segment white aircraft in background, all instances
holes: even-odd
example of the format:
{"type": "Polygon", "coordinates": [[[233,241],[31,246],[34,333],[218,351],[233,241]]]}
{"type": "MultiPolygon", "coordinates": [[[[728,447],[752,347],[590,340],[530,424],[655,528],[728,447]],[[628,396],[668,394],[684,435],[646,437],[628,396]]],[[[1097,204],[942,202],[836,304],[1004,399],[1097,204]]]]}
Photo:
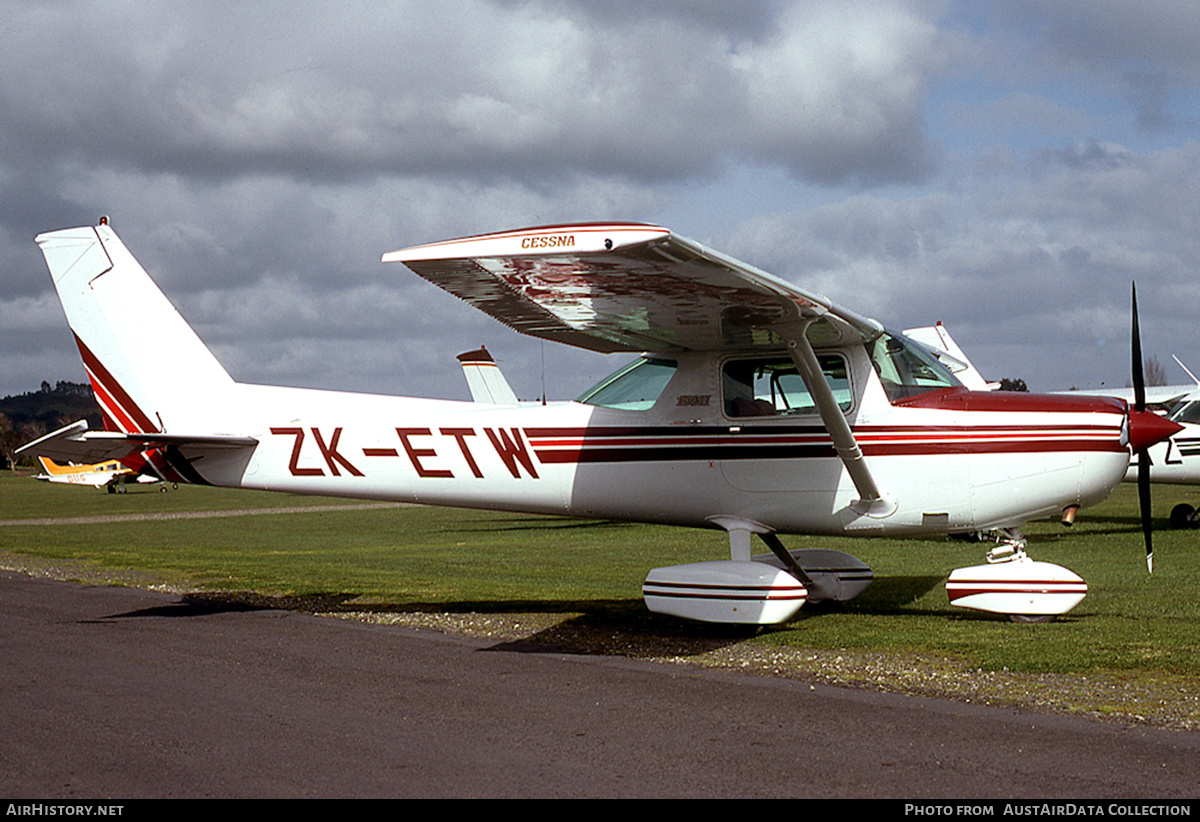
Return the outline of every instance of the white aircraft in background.
{"type": "MultiPolygon", "coordinates": [[[[1200,484],[1200,389],[1194,389],[1174,404],[1167,415],[1168,419],[1182,426],[1182,430],[1148,449],[1150,464],[1149,474],[1152,482],[1195,485],[1200,484]]],[[[1173,507],[1170,516],[1170,524],[1176,528],[1200,528],[1200,514],[1195,506],[1181,501],[1173,507]]],[[[1132,481],[1137,481],[1139,464],[1131,464],[1128,478],[1132,481]]]]}
{"type": "Polygon", "coordinates": [[[39,456],[38,460],[44,473],[34,476],[35,479],[58,484],[84,485],[99,488],[106,488],[109,493],[125,493],[126,482],[143,483],[162,482],[159,478],[128,467],[117,459],[93,464],[78,465],[74,464],[61,465],[43,456],[39,456]]]}
{"type": "MultiPolygon", "coordinates": [[[[1176,355],[1172,357],[1193,381],[1193,385],[1183,384],[1152,386],[1148,385],[1144,387],[1145,403],[1161,413],[1169,415],[1186,401],[1200,399],[1200,382],[1176,355]]],[[[1098,389],[1072,389],[1054,393],[1069,394],[1085,394],[1114,397],[1134,403],[1136,397],[1136,389],[1131,387],[1119,388],[1102,387],[1098,389]]]]}
{"type": "MultiPolygon", "coordinates": [[[[1149,386],[1145,388],[1147,405],[1160,406],[1168,419],[1180,425],[1181,430],[1147,449],[1146,461],[1150,483],[1200,485],[1200,380],[1176,357],[1172,357],[1193,381],[1193,385],[1149,386]]],[[[1195,506],[1181,501],[1172,508],[1169,521],[1174,528],[1200,528],[1200,514],[1195,506]]],[[[1126,481],[1137,482],[1141,466],[1139,461],[1131,462],[1126,481]]],[[[1122,397],[1134,389],[1108,392],[1107,395],[1122,397]]]]}
{"type": "MultiPolygon", "coordinates": [[[[1166,439],[1147,449],[1145,465],[1150,483],[1200,485],[1200,380],[1193,386],[1182,385],[1146,387],[1146,403],[1163,407],[1166,418],[1180,425],[1181,429],[1166,439]]],[[[1200,528],[1200,514],[1194,506],[1186,502],[1180,502],[1173,507],[1170,514],[1170,522],[1173,528],[1200,528]]],[[[1126,479],[1131,482],[1137,482],[1143,465],[1141,460],[1131,463],[1126,479]]],[[[1181,367],[1195,378],[1180,361],[1181,367]]]]}
{"type": "Polygon", "coordinates": [[[37,237],[109,430],[91,431],[80,421],[24,447],[55,458],[91,462],[143,452],[168,480],[223,486],[723,529],[731,558],[652,569],[642,588],[651,611],[711,622],[770,624],[790,619],[806,601],[851,599],[870,584],[872,571],[847,553],[785,550],[779,534],[888,535],[986,534],[996,542],[988,564],[956,570],[946,585],[953,604],[1028,619],[1053,618],[1081,601],[1087,585],[1068,569],[1028,558],[1019,528],[1024,523],[1101,502],[1124,477],[1131,445],[1141,450],[1177,427],[1116,399],[968,391],[928,350],[868,318],[657,226],[611,223],[551,226],[457,239],[384,254],[522,333],[599,352],[645,352],[573,402],[520,404],[500,387],[490,402],[457,402],[242,384],[233,381],[103,220],[99,226],[54,231],[37,237]],[[750,542],[756,533],[772,553],[754,557],[750,542]]]}
{"type": "MultiPolygon", "coordinates": [[[[1145,386],[1143,403],[1147,406],[1162,408],[1167,419],[1179,425],[1178,431],[1146,449],[1149,482],[1159,484],[1200,484],[1200,380],[1176,357],[1172,357],[1193,381],[1193,385],[1145,386]]],[[[967,385],[993,391],[1000,383],[985,382],[940,322],[936,326],[905,330],[905,334],[935,350],[941,356],[949,356],[951,367],[961,369],[956,375],[967,385]]],[[[1200,513],[1190,503],[1180,502],[1171,509],[1170,522],[1174,528],[1200,528],[1200,513]]],[[[1102,388],[1058,392],[1064,395],[1087,395],[1106,396],[1136,402],[1137,388],[1112,389],[1102,388]]],[[[1125,481],[1138,482],[1140,461],[1131,461],[1125,481]]]]}

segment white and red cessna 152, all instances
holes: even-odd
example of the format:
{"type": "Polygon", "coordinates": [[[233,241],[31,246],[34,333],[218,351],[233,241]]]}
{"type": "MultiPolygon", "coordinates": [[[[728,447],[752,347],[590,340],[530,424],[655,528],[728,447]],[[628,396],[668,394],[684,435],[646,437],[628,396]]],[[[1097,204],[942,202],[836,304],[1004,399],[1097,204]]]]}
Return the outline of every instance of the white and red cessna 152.
{"type": "Polygon", "coordinates": [[[24,447],[37,454],[82,462],[145,455],[169,481],[713,528],[728,531],[731,559],[653,569],[643,585],[650,610],[702,621],[765,624],[788,620],[807,601],[851,599],[871,584],[872,570],[844,552],[785,550],[779,534],[898,535],[973,534],[995,536],[988,564],[957,570],[946,584],[953,604],[1023,618],[1048,619],[1075,606],[1087,590],[1082,579],[1060,566],[1028,559],[1020,525],[1100,502],[1122,481],[1134,450],[1173,433],[1173,425],[1115,399],[968,391],[928,349],[824,298],[652,225],[604,223],[542,227],[452,240],[384,254],[520,332],[600,352],[646,352],[573,402],[520,404],[503,389],[492,402],[439,401],[244,384],[233,381],[103,220],[100,225],[50,232],[38,238],[106,423],[104,432],[76,422],[24,447]],[[755,533],[772,553],[751,556],[755,533]]]}

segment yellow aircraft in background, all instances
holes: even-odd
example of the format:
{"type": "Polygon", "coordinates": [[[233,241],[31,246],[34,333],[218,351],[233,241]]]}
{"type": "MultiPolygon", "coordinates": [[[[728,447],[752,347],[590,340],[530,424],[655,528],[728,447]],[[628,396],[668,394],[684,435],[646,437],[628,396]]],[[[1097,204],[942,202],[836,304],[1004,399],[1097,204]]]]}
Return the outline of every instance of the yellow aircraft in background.
{"type": "Polygon", "coordinates": [[[56,483],[92,486],[98,488],[106,488],[109,493],[124,493],[126,482],[148,483],[161,482],[159,478],[128,467],[118,460],[111,460],[93,464],[78,465],[74,464],[59,464],[48,458],[39,456],[38,460],[42,467],[44,473],[37,475],[35,479],[56,483]]]}

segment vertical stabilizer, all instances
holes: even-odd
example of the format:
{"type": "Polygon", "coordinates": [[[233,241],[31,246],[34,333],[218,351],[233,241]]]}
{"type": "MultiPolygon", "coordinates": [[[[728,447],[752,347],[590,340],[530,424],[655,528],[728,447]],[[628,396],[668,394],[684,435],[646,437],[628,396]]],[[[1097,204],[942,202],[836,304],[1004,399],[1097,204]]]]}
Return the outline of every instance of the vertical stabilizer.
{"type": "Polygon", "coordinates": [[[938,321],[935,326],[907,329],[903,331],[903,335],[928,347],[936,353],[941,351],[950,357],[949,361],[944,357],[939,357],[962,384],[971,390],[982,391],[999,389],[999,383],[987,381],[973,365],[942,323],[938,321]]]}
{"type": "Polygon", "coordinates": [[[104,413],[107,428],[128,432],[204,431],[212,425],[207,415],[233,384],[232,379],[106,223],[97,226],[68,229],[38,235],[36,239],[44,255],[94,391],[104,413]]]}

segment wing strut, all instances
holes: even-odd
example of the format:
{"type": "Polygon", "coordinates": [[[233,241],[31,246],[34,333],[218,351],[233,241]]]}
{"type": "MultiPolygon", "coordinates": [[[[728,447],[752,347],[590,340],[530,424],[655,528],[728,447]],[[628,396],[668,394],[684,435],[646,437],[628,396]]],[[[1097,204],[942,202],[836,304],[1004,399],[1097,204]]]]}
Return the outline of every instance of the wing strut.
{"type": "Polygon", "coordinates": [[[823,372],[806,332],[808,327],[816,318],[812,317],[794,325],[779,329],[786,340],[789,354],[815,403],[823,423],[831,437],[835,450],[845,466],[860,496],[851,506],[857,513],[873,516],[887,516],[896,509],[896,503],[880,491],[866,463],[862,452],[823,372]]]}

